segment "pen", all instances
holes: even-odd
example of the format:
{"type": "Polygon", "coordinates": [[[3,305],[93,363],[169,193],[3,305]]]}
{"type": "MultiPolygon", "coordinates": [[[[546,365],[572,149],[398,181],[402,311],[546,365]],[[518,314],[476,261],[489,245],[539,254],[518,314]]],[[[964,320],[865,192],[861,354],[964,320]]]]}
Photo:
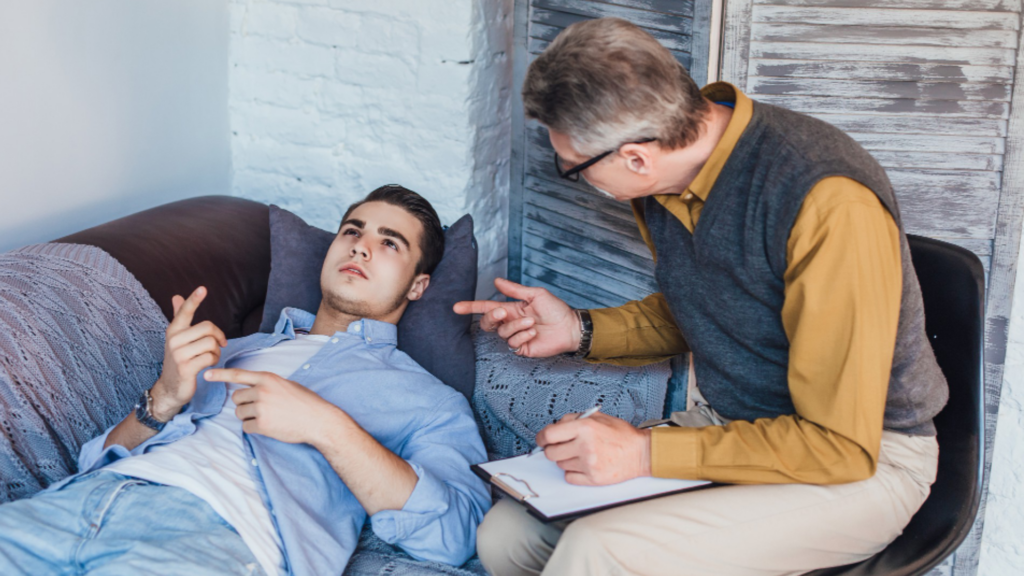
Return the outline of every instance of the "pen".
{"type": "MultiPolygon", "coordinates": [[[[578,420],[590,417],[592,416],[601,410],[602,406],[601,404],[597,404],[580,415],[577,419],[578,420]]],[[[536,454],[544,451],[544,448],[540,446],[536,446],[532,451],[531,449],[530,455],[536,454]]]]}

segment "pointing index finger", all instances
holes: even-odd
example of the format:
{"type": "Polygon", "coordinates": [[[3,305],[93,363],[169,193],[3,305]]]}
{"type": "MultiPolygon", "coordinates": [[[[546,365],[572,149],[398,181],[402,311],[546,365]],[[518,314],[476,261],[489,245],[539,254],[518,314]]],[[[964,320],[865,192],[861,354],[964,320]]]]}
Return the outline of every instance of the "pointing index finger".
{"type": "Polygon", "coordinates": [[[496,308],[500,307],[503,303],[495,301],[484,300],[482,301],[465,301],[457,302],[452,309],[458,314],[464,315],[469,314],[485,314],[496,308]]]}
{"type": "Polygon", "coordinates": [[[249,386],[261,384],[266,384],[269,380],[266,373],[258,372],[242,369],[225,369],[209,369],[204,374],[204,378],[208,381],[215,381],[238,384],[249,386]]]}
{"type": "Polygon", "coordinates": [[[182,328],[191,326],[194,316],[196,310],[207,294],[205,287],[201,286],[193,291],[191,295],[187,298],[177,310],[171,322],[177,324],[182,328]]]}

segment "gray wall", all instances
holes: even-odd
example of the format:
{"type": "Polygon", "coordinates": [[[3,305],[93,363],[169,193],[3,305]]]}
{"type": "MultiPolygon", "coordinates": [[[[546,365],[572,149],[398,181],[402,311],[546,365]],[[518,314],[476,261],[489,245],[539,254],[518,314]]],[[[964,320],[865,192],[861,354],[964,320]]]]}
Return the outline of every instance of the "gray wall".
{"type": "Polygon", "coordinates": [[[150,0],[94,0],[87,2],[48,0],[24,0],[0,2],[0,202],[0,250],[50,239],[133,212],[184,197],[230,192],[231,168],[228,119],[228,41],[227,0],[177,0],[169,3],[150,0]]]}

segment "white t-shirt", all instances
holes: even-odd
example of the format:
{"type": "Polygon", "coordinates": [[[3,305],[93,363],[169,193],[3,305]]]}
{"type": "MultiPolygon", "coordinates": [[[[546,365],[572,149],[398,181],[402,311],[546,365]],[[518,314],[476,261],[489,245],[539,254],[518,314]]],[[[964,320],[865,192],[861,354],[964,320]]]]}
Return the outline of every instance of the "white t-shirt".
{"type": "MultiPolygon", "coordinates": [[[[244,386],[229,383],[226,399],[220,414],[196,421],[196,433],[171,443],[155,446],[144,454],[121,459],[105,468],[130,476],[185,489],[202,499],[235,528],[269,576],[277,576],[284,572],[282,543],[249,469],[256,462],[250,461],[244,445],[242,423],[236,416],[231,394],[244,386]]],[[[272,347],[252,352],[232,360],[227,367],[272,372],[286,378],[321,349],[330,336],[298,335],[295,340],[285,340],[272,347]]]]}

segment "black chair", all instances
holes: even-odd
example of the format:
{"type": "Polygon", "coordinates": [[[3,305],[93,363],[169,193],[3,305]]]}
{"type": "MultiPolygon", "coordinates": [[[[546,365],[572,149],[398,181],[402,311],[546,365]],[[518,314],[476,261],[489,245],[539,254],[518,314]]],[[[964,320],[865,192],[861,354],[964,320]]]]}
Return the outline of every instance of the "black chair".
{"type": "Polygon", "coordinates": [[[984,335],[984,270],[978,257],[964,248],[928,238],[909,236],[911,254],[921,286],[926,314],[926,329],[940,366],[948,381],[950,395],[948,404],[936,418],[940,454],[937,479],[928,498],[901,536],[880,553],[860,563],[810,572],[814,576],[904,576],[925,574],[954,552],[966,537],[974,522],[981,499],[984,445],[983,357],[984,335]]]}

